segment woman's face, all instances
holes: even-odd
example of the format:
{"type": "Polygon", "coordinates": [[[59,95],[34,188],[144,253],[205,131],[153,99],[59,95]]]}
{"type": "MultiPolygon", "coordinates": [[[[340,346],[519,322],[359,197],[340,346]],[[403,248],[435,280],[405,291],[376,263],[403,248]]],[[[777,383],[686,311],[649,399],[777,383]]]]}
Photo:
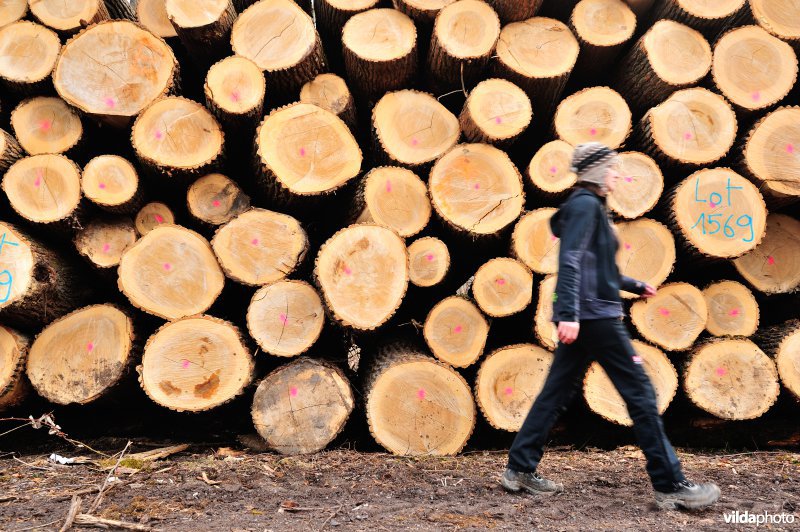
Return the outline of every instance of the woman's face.
{"type": "Polygon", "coordinates": [[[621,176],[619,169],[616,165],[608,167],[608,169],[605,178],[606,189],[608,193],[612,193],[615,189],[618,181],[621,176]]]}

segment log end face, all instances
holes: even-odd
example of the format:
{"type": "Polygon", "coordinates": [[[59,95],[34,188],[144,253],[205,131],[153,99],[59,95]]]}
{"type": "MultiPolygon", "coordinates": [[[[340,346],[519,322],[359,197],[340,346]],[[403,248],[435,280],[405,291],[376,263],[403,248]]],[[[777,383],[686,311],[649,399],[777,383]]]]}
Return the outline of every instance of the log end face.
{"type": "Polygon", "coordinates": [[[489,332],[489,324],[475,304],[464,298],[457,296],[451,296],[438,303],[430,312],[426,319],[423,331],[424,338],[432,353],[442,361],[456,367],[468,367],[480,358],[483,352],[489,332]]]}
{"type": "Polygon", "coordinates": [[[424,237],[416,240],[408,246],[410,268],[409,272],[410,280],[414,285],[421,287],[428,287],[437,285],[445,278],[450,266],[450,255],[446,244],[438,238],[432,237],[424,237]]]}

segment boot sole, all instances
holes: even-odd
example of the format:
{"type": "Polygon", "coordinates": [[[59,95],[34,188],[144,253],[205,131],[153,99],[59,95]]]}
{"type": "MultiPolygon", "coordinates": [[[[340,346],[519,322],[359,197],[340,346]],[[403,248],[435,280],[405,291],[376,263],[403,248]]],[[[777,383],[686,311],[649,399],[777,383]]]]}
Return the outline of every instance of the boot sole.
{"type": "Polygon", "coordinates": [[[517,493],[523,491],[533,495],[546,495],[556,493],[563,490],[546,491],[538,490],[534,488],[521,484],[522,483],[507,480],[505,477],[501,477],[500,482],[501,486],[508,492],[517,493]]]}
{"type": "Polygon", "coordinates": [[[680,508],[691,510],[696,510],[708,507],[716,503],[720,496],[720,491],[717,490],[706,498],[701,500],[684,500],[676,497],[674,498],[666,498],[656,501],[657,506],[662,509],[673,510],[680,508]]]}

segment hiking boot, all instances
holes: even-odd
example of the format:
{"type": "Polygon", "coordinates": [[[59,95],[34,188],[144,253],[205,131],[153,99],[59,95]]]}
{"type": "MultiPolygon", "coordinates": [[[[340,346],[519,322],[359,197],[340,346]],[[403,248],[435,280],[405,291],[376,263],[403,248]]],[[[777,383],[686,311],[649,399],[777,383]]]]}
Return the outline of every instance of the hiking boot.
{"type": "Polygon", "coordinates": [[[670,492],[662,492],[656,491],[655,495],[656,503],[661,509],[676,509],[678,507],[691,510],[704,508],[712,505],[720,498],[720,488],[715,484],[711,483],[699,484],[695,484],[687,480],[684,480],[676,485],[677,490],[670,492]]]}
{"type": "Polygon", "coordinates": [[[518,492],[524,490],[532,494],[540,494],[560,492],[563,491],[563,485],[544,478],[535,472],[517,472],[510,469],[506,469],[501,478],[501,484],[507,491],[514,492],[518,492]]]}

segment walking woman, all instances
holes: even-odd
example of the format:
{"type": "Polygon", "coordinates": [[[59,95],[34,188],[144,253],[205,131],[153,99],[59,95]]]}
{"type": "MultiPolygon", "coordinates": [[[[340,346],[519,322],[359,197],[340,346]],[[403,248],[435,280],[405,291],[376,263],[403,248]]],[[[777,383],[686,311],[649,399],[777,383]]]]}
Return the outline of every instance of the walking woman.
{"type": "Polygon", "coordinates": [[[599,143],[587,143],[575,147],[572,164],[578,179],[576,189],[551,219],[552,232],[560,239],[559,271],[553,306],[553,321],[557,324],[559,343],[546,381],[515,439],[509,453],[508,466],[501,479],[502,486],[510,492],[524,490],[533,494],[563,491],[562,485],[541,477],[536,472],[549,431],[574,394],[592,358],[597,359],[625,401],[634,425],[636,438],[646,458],[646,468],[655,491],[656,502],[660,507],[695,509],[706,507],[717,501],[721,492],[715,484],[693,484],[685,479],[678,459],[666,436],[657,408],[654,390],[632,345],[622,320],[623,312],[619,289],[646,297],[652,297],[657,291],[648,284],[620,275],[615,258],[619,245],[605,203],[607,194],[614,190],[618,177],[618,153],[599,143]]]}

